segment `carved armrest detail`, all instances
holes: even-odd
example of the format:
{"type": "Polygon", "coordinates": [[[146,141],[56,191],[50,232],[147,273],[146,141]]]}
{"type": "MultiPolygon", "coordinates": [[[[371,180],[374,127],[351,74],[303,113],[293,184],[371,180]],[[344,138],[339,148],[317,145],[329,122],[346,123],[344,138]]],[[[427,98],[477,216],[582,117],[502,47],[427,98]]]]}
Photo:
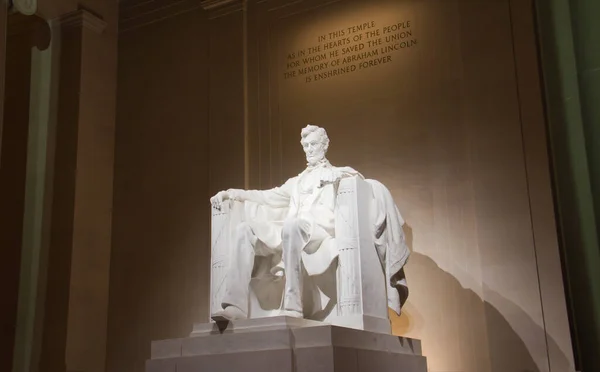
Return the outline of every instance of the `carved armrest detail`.
{"type": "Polygon", "coordinates": [[[385,297],[385,280],[383,270],[379,270],[381,266],[374,244],[370,209],[373,198],[372,186],[366,181],[358,177],[341,179],[338,189],[335,216],[335,231],[339,257],[339,265],[337,275],[338,297],[338,316],[372,316],[380,318],[387,318],[387,307],[385,297]]]}
{"type": "Polygon", "coordinates": [[[360,312],[361,295],[359,278],[356,271],[360,262],[360,258],[358,253],[359,245],[358,237],[356,191],[356,184],[357,180],[354,178],[347,178],[341,180],[338,188],[337,195],[335,215],[335,227],[336,241],[339,253],[339,263],[337,275],[338,297],[338,315],[345,315],[356,314],[360,312]]]}
{"type": "Polygon", "coordinates": [[[243,203],[234,201],[225,201],[218,206],[219,208],[212,207],[211,224],[211,280],[210,289],[211,293],[210,310],[211,315],[221,310],[221,301],[225,294],[226,288],[226,278],[229,265],[229,250],[231,246],[232,236],[232,226],[235,226],[236,222],[242,220],[243,203]]]}

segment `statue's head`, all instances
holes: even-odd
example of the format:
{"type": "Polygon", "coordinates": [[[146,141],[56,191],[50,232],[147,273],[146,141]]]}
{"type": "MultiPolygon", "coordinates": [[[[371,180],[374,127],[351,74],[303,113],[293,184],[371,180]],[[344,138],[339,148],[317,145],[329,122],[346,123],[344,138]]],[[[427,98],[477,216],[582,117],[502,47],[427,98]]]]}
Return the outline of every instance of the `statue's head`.
{"type": "Polygon", "coordinates": [[[329,139],[324,128],[312,125],[308,125],[302,129],[301,136],[301,143],[305,152],[308,165],[315,165],[324,160],[329,144],[329,139]]]}

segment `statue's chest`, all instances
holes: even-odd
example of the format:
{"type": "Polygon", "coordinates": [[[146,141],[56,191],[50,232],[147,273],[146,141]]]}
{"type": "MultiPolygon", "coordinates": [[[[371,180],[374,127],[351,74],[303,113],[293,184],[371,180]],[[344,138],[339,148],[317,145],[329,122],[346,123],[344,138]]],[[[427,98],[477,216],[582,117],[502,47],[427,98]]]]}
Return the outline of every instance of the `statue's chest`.
{"type": "Polygon", "coordinates": [[[298,192],[301,197],[303,196],[310,195],[314,192],[320,184],[320,172],[314,171],[303,175],[300,179],[298,183],[298,192]]]}

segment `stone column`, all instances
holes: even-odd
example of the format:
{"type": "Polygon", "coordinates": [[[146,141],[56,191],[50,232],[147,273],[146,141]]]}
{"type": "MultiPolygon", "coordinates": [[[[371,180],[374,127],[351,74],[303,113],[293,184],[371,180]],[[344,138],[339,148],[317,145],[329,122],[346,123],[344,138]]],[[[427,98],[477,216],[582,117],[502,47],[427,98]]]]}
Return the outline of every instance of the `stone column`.
{"type": "Polygon", "coordinates": [[[0,259],[0,283],[3,301],[0,310],[0,315],[2,332],[0,336],[0,370],[8,370],[12,369],[14,344],[17,322],[17,310],[21,254],[23,239],[23,227],[25,204],[25,189],[27,170],[30,105],[31,59],[33,48],[44,49],[47,45],[39,33],[45,23],[38,17],[13,13],[8,18],[4,12],[5,23],[3,45],[5,51],[2,55],[4,79],[2,85],[6,94],[2,100],[4,107],[2,114],[3,123],[0,154],[0,244],[2,255],[0,259]]]}
{"type": "Polygon", "coordinates": [[[112,213],[112,199],[117,40],[116,27],[106,31],[106,22],[83,9],[63,16],[57,21],[60,26],[61,56],[60,61],[60,80],[58,97],[52,211],[52,222],[49,253],[47,298],[45,319],[40,370],[105,371],[105,365],[112,213]]]}
{"type": "Polygon", "coordinates": [[[81,35],[81,55],[78,116],[72,252],[66,359],[68,369],[95,372],[104,372],[105,367],[111,244],[115,115],[117,36],[102,32],[107,24],[86,11],[79,11],[68,18],[74,30],[80,29],[81,35]]]}
{"type": "Polygon", "coordinates": [[[31,55],[29,98],[29,115],[26,168],[22,229],[18,307],[14,352],[13,371],[23,371],[36,372],[39,356],[41,336],[43,331],[42,323],[44,315],[45,300],[47,248],[51,206],[51,187],[53,156],[53,136],[55,125],[55,114],[54,110],[58,81],[56,70],[59,43],[57,38],[53,39],[48,23],[38,18],[38,44],[45,49],[34,48],[30,51],[31,55]]]}
{"type": "Polygon", "coordinates": [[[595,0],[550,0],[537,3],[537,15],[544,83],[546,96],[546,109],[553,166],[555,198],[572,327],[577,370],[600,371],[600,289],[600,253],[598,231],[599,210],[594,208],[595,199],[600,200],[593,192],[599,186],[598,167],[600,163],[596,155],[600,153],[598,149],[598,96],[598,47],[593,41],[598,39],[598,25],[594,24],[599,6],[595,0]]]}
{"type": "MultiPolygon", "coordinates": [[[[596,228],[596,235],[600,234],[600,21],[600,2],[596,0],[570,0],[572,30],[578,81],[581,118],[583,129],[595,216],[596,228]]],[[[584,371],[600,370],[600,270],[600,246],[584,245],[585,250],[579,257],[570,261],[580,261],[585,274],[576,275],[582,280],[587,280],[587,285],[583,286],[588,292],[575,293],[577,297],[576,319],[579,324],[578,331],[581,335],[580,348],[582,366],[584,371]]]]}
{"type": "Polygon", "coordinates": [[[2,55],[5,78],[2,84],[7,94],[3,97],[4,109],[2,113],[2,145],[0,149],[0,243],[2,254],[0,261],[0,287],[2,291],[2,305],[0,309],[1,330],[0,337],[0,371],[12,371],[14,340],[16,327],[20,260],[21,248],[26,162],[30,72],[31,50],[31,25],[28,18],[15,13],[10,19],[10,27],[5,28],[4,51],[2,55]]]}
{"type": "Polygon", "coordinates": [[[2,138],[3,118],[4,96],[5,74],[6,50],[7,17],[8,15],[8,0],[0,0],[0,161],[1,159],[2,138]]]}
{"type": "MultiPolygon", "coordinates": [[[[596,215],[600,216],[600,104],[600,47],[600,2],[595,0],[570,0],[575,53],[577,60],[577,67],[582,118],[584,127],[592,187],[595,198],[594,202],[596,215]]],[[[600,231],[600,218],[596,220],[600,231]]]]}

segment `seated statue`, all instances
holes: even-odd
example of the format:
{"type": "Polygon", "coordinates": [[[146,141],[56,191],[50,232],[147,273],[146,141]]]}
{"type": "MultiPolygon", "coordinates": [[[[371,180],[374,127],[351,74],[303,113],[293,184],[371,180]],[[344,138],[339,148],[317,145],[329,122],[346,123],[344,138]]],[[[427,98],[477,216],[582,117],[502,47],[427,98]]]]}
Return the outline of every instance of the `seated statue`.
{"type": "MultiPolygon", "coordinates": [[[[213,257],[213,270],[221,270],[222,274],[218,279],[213,272],[211,288],[214,304],[211,308],[211,318],[216,321],[248,318],[252,306],[249,302],[252,280],[261,272],[276,278],[283,278],[280,304],[275,313],[298,318],[311,318],[324,307],[318,306],[306,314],[307,302],[320,302],[312,295],[320,285],[306,282],[329,273],[328,281],[345,281],[335,286],[334,292],[345,292],[350,300],[333,299],[339,314],[342,306],[356,306],[354,293],[363,296],[381,294],[377,300],[379,308],[387,310],[388,305],[398,314],[408,294],[403,268],[409,256],[402,228],[404,223],[388,189],[377,181],[365,179],[360,173],[349,167],[335,167],[325,158],[330,141],[324,128],[308,125],[301,131],[301,144],[306,155],[307,168],[297,176],[288,180],[281,186],[268,190],[251,190],[231,189],[219,192],[211,198],[213,210],[213,255],[222,235],[230,232],[215,231],[216,220],[227,201],[241,205],[241,214],[246,217],[233,221],[225,253],[221,252],[218,259],[213,257]],[[352,180],[356,180],[352,187],[359,188],[360,200],[342,199],[346,185],[352,180]],[[372,282],[356,287],[352,282],[352,275],[360,275],[372,282]],[[360,256],[349,256],[342,261],[341,253],[352,247],[357,255],[371,255],[361,260],[360,256]],[[342,276],[338,271],[338,267],[345,270],[342,276]],[[356,265],[368,266],[357,270],[356,265]],[[215,301],[215,292],[221,293],[215,301]]],[[[379,317],[387,316],[387,311],[379,310],[379,317]]],[[[365,299],[363,308],[371,307],[365,299]]],[[[330,297],[340,297],[339,293],[330,297]]]]}

